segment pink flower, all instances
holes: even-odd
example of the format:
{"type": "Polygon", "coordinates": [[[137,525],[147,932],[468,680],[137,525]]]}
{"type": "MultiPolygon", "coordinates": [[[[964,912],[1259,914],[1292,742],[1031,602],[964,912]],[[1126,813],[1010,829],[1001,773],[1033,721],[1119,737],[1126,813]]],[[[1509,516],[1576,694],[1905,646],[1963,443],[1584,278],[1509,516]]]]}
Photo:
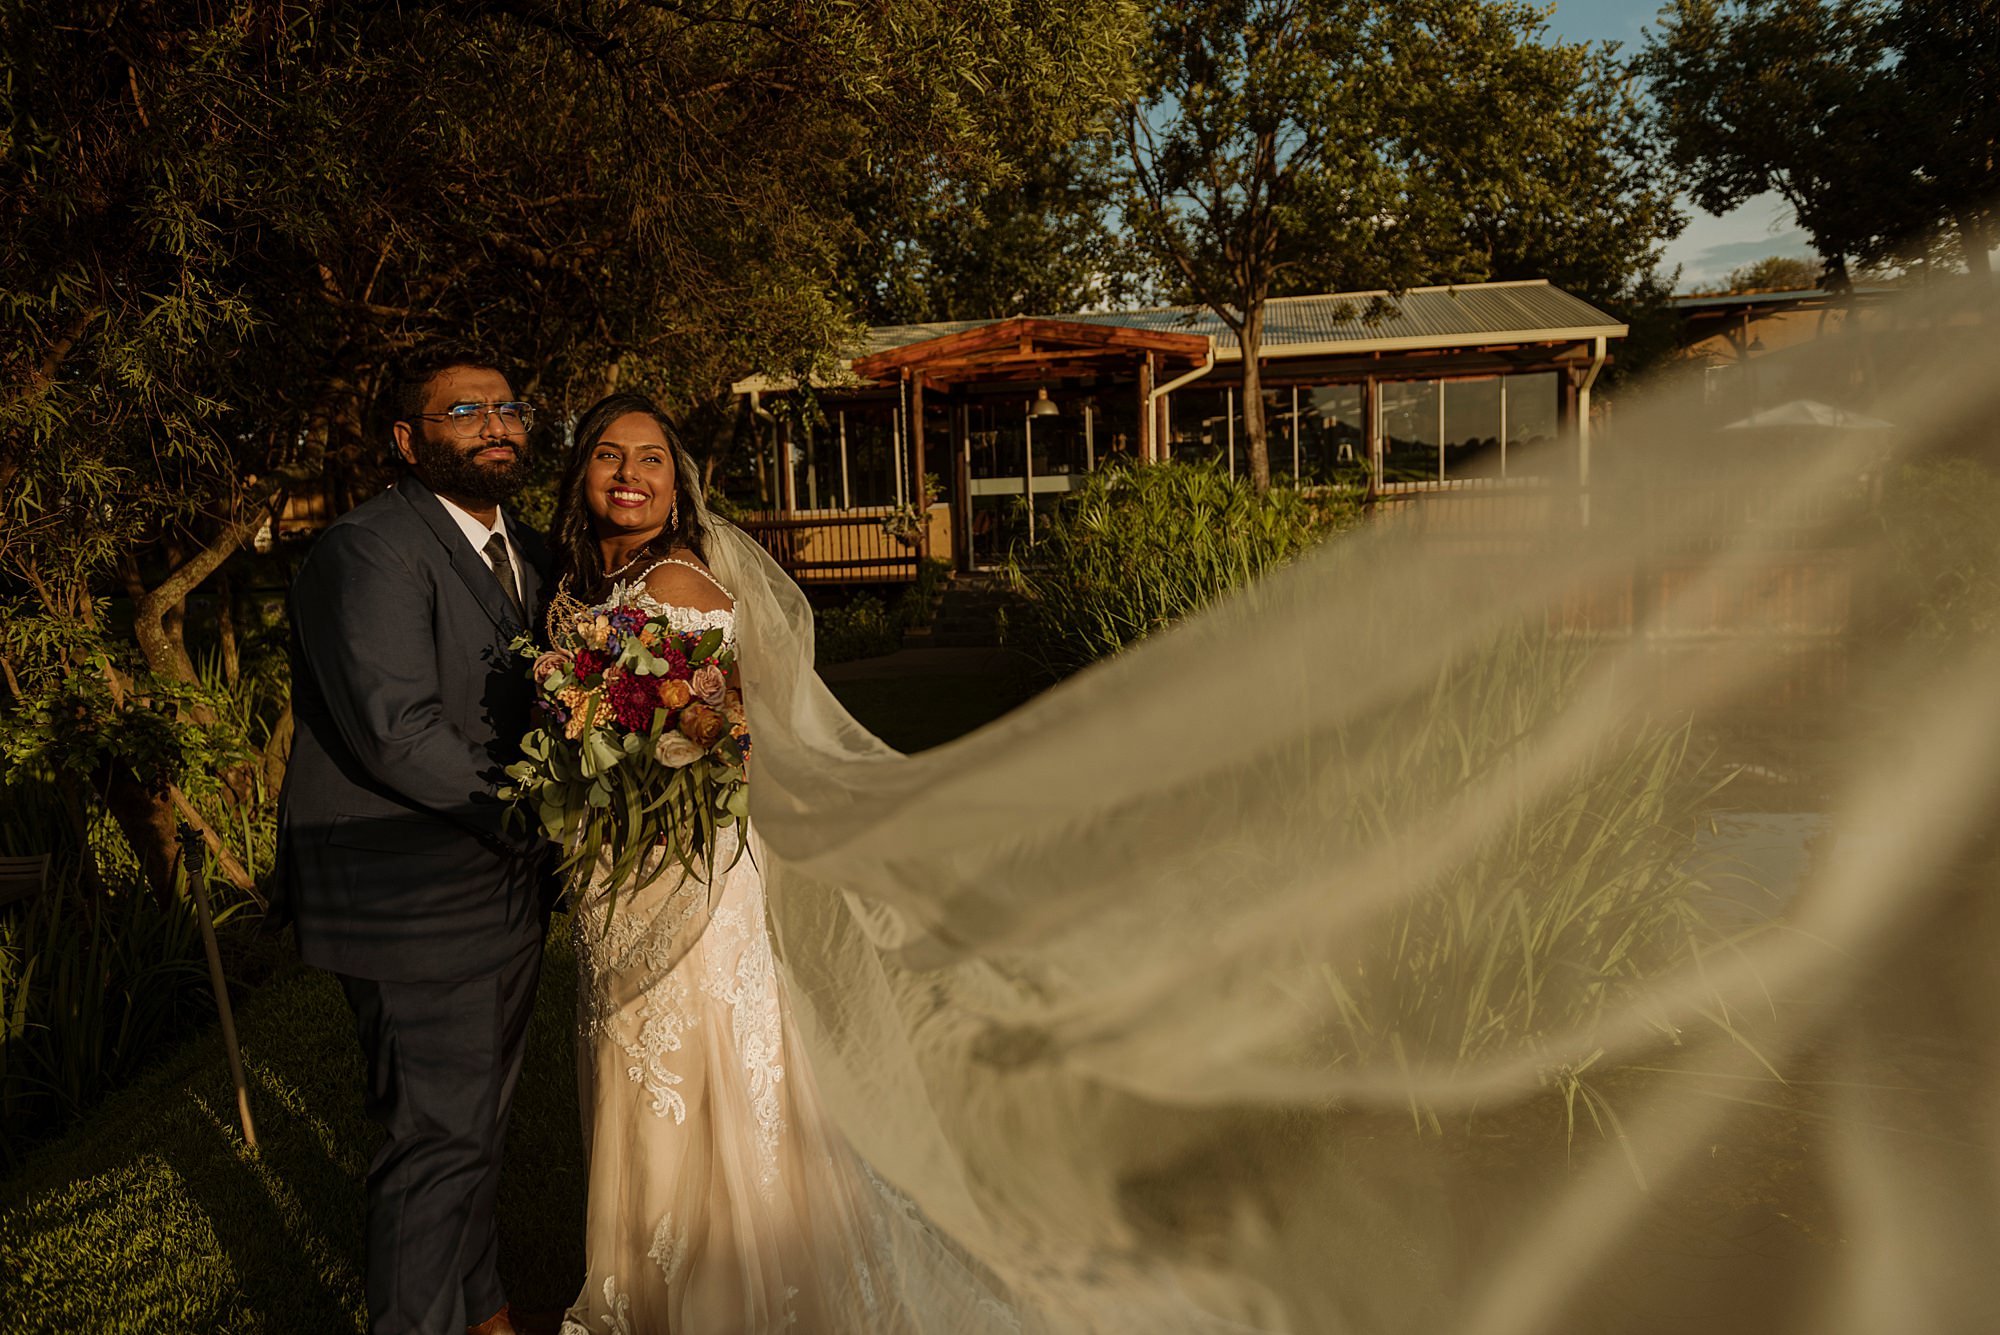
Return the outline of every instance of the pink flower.
{"type": "Polygon", "coordinates": [[[570,654],[561,650],[551,650],[540,655],[535,662],[532,672],[532,677],[537,683],[545,685],[550,676],[559,670],[568,669],[573,665],[570,654]]]}
{"type": "Polygon", "coordinates": [[[727,690],[727,681],[723,671],[711,662],[694,671],[690,684],[695,696],[710,706],[719,706],[723,704],[727,690]]]}

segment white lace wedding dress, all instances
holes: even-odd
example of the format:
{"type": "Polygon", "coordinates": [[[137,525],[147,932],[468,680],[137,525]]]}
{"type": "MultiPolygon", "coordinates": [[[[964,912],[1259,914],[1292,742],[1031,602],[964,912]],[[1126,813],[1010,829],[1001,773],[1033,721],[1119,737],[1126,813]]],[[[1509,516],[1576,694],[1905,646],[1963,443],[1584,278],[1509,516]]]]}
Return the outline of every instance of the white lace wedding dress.
{"type": "MultiPolygon", "coordinates": [[[[674,866],[609,901],[599,884],[574,909],[573,932],[578,964],[579,1090],[589,1171],[586,1283],[563,1323],[563,1335],[744,1335],[779,1330],[870,1333],[914,1329],[897,1286],[942,1284],[984,1317],[974,1329],[1018,1330],[1007,1305],[926,1227],[912,1205],[869,1173],[824,1115],[792,1029],[767,927],[762,875],[732,829],[717,848],[713,883],[674,866]]],[[[636,602],[682,630],[734,632],[734,614],[665,605],[645,593],[643,576],[613,589],[610,604],[636,602]]]]}

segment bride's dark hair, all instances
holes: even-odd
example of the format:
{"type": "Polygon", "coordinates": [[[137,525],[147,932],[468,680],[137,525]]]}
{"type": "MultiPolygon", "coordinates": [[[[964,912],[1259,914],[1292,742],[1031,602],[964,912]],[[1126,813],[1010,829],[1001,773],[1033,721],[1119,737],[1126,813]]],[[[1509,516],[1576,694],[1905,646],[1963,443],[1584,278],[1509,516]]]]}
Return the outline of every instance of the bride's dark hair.
{"type": "Polygon", "coordinates": [[[557,585],[588,601],[602,597],[606,591],[604,570],[592,516],[584,502],[583,485],[589,456],[614,421],[630,413],[642,413],[654,419],[667,443],[674,462],[677,518],[639,553],[664,557],[684,547],[706,562],[703,542],[706,507],[700,495],[697,466],[660,408],[648,397],[634,393],[613,393],[585,410],[574,427],[552,529],[557,585]]]}

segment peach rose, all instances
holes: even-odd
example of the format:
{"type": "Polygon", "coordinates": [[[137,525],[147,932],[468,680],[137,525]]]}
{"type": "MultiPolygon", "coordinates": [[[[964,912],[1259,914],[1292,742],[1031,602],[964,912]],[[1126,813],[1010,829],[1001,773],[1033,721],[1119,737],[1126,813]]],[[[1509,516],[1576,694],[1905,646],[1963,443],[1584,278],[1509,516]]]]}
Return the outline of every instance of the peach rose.
{"type": "Polygon", "coordinates": [[[687,681],[676,679],[662,679],[659,683],[659,693],[662,706],[671,712],[679,710],[688,705],[692,697],[692,689],[687,681]]]}
{"type": "Polygon", "coordinates": [[[681,712],[678,723],[679,730],[690,739],[706,750],[714,745],[728,730],[728,721],[721,712],[703,704],[691,703],[681,712]]]}
{"type": "Polygon", "coordinates": [[[694,671],[690,684],[694,694],[708,706],[714,707],[723,705],[727,689],[727,680],[722,670],[713,663],[709,663],[694,671]]]}
{"type": "Polygon", "coordinates": [[[560,650],[551,650],[540,655],[535,662],[532,672],[533,680],[545,685],[549,677],[558,670],[567,670],[573,665],[573,659],[568,652],[560,650]]]}

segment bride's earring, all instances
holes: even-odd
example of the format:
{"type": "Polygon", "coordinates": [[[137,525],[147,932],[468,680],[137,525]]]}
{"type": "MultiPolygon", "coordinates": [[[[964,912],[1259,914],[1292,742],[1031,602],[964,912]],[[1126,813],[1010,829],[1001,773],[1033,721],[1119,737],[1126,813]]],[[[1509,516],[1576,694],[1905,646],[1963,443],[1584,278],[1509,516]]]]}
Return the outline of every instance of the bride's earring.
{"type": "Polygon", "coordinates": [[[678,528],[678,499],[677,494],[670,503],[670,507],[668,525],[669,528],[678,528]]]}

